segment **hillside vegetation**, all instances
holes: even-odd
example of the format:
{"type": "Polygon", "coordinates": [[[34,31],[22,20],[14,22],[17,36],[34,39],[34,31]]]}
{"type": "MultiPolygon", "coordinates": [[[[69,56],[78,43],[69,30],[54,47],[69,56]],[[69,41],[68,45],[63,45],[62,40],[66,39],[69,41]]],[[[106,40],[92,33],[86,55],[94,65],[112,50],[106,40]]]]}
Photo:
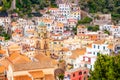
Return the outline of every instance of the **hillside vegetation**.
{"type": "Polygon", "coordinates": [[[53,6],[51,7],[56,7],[55,0],[16,0],[16,6],[15,4],[16,8],[17,9],[12,10],[14,9],[11,9],[13,4],[12,3],[13,0],[1,0],[3,1],[0,0],[0,7],[2,7],[1,11],[6,11],[10,13],[16,12],[20,15],[22,16],[25,15],[30,14],[32,12],[40,12],[38,11],[44,9],[44,7],[53,6]]]}
{"type": "Polygon", "coordinates": [[[120,0],[80,0],[79,2],[79,6],[80,4],[81,9],[91,13],[95,13],[99,12],[104,13],[111,13],[112,15],[113,20],[119,20],[120,18],[120,0]]]}

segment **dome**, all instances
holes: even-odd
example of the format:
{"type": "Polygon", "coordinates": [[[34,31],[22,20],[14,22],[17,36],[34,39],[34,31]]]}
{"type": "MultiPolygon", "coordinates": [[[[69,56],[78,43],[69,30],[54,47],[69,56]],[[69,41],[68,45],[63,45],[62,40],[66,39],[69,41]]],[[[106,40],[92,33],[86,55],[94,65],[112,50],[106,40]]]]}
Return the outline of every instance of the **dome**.
{"type": "Polygon", "coordinates": [[[45,25],[42,21],[41,23],[40,21],[39,26],[44,27],[45,25]]]}

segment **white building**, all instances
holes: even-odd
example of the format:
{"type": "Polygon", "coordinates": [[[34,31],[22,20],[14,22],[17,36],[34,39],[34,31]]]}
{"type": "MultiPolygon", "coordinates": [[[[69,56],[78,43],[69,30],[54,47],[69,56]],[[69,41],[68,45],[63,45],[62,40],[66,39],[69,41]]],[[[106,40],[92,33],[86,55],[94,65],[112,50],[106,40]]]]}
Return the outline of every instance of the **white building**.
{"type": "Polygon", "coordinates": [[[69,4],[64,4],[66,3],[62,4],[59,4],[59,9],[61,14],[65,16],[69,15],[71,10],[71,5],[69,4]]]}

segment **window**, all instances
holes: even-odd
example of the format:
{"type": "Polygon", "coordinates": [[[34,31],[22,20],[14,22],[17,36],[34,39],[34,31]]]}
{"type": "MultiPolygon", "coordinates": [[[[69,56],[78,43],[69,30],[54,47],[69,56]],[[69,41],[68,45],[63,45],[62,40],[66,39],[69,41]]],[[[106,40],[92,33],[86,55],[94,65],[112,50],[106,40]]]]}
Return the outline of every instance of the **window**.
{"type": "Polygon", "coordinates": [[[74,72],[73,77],[75,77],[75,73],[74,72]]]}
{"type": "Polygon", "coordinates": [[[91,62],[91,58],[88,58],[88,62],[91,62]]]}
{"type": "Polygon", "coordinates": [[[84,71],[84,74],[86,74],[86,71],[84,71]]]}
{"type": "Polygon", "coordinates": [[[87,64],[85,64],[85,67],[87,67],[87,64]]]}
{"type": "Polygon", "coordinates": [[[94,44],[94,49],[96,47],[94,44]]]}
{"type": "Polygon", "coordinates": [[[92,66],[91,64],[91,68],[92,70],[92,66]]]}
{"type": "Polygon", "coordinates": [[[70,75],[68,73],[67,77],[70,78],[70,75]]]}
{"type": "Polygon", "coordinates": [[[55,41],[54,44],[57,44],[55,41]]]}
{"type": "Polygon", "coordinates": [[[103,46],[104,51],[105,50],[105,46],[103,46]]]}
{"type": "Polygon", "coordinates": [[[98,50],[100,47],[101,46],[98,46],[98,50]]]}
{"type": "Polygon", "coordinates": [[[79,75],[82,75],[82,72],[80,70],[79,75]]]}

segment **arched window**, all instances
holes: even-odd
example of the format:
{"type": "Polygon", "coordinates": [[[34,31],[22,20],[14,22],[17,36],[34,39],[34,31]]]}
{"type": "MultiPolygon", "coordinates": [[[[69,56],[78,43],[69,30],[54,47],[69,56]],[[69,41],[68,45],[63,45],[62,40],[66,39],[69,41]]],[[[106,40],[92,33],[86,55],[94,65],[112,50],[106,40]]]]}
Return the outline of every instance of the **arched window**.
{"type": "Polygon", "coordinates": [[[84,71],[84,74],[86,74],[86,71],[84,71]]]}
{"type": "Polygon", "coordinates": [[[79,75],[82,75],[82,71],[81,72],[80,70],[79,75]]]}

